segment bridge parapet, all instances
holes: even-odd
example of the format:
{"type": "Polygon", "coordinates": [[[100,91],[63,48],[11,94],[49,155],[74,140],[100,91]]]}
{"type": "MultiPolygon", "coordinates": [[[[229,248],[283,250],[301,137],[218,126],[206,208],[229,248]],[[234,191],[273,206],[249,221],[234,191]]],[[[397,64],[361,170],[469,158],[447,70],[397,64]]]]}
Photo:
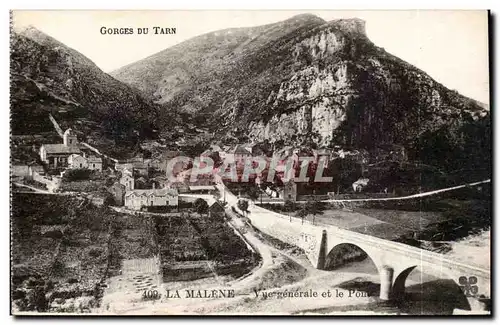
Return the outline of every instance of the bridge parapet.
{"type": "Polygon", "coordinates": [[[488,297],[490,296],[490,270],[481,267],[476,265],[467,264],[463,262],[452,259],[445,255],[421,249],[404,244],[350,231],[332,226],[326,227],[327,233],[327,244],[325,248],[325,256],[337,246],[344,243],[356,245],[367,253],[381,273],[385,267],[390,267],[394,272],[393,283],[398,282],[398,276],[402,275],[403,279],[399,278],[403,282],[411,271],[415,268],[424,273],[431,274],[441,278],[446,278],[454,281],[458,284],[459,278],[463,276],[469,277],[472,276],[476,277],[478,281],[479,294],[483,294],[488,297]]]}
{"type": "Polygon", "coordinates": [[[304,250],[312,264],[317,268],[318,258],[321,250],[320,249],[323,228],[312,225],[310,222],[291,216],[287,216],[256,206],[251,206],[248,217],[254,226],[265,233],[274,237],[286,243],[294,245],[304,250]]]}
{"type": "MultiPolygon", "coordinates": [[[[476,277],[479,294],[483,294],[487,297],[491,297],[490,292],[490,270],[474,265],[467,264],[450,258],[446,255],[424,250],[404,244],[367,235],[328,225],[313,225],[309,221],[298,218],[277,213],[251,204],[247,216],[255,227],[265,233],[282,241],[302,248],[313,265],[317,268],[323,268],[325,259],[335,246],[342,244],[353,244],[364,250],[376,265],[381,277],[381,299],[387,299],[393,290],[404,290],[406,278],[413,269],[418,268],[421,272],[436,275],[442,278],[450,279],[458,283],[460,277],[476,277]],[[385,279],[382,275],[391,274],[385,279]]],[[[218,185],[221,192],[225,189],[228,195],[228,201],[235,209],[238,198],[228,191],[222,183],[218,185]]]]}
{"type": "Polygon", "coordinates": [[[406,271],[405,278],[415,266],[421,271],[445,278],[451,279],[458,283],[458,279],[462,276],[473,276],[477,278],[481,294],[490,296],[490,271],[479,266],[472,265],[452,259],[445,255],[399,243],[351,231],[334,226],[314,225],[305,220],[281,214],[253,205],[248,216],[254,225],[262,231],[284,242],[295,245],[303,249],[313,265],[318,268],[323,268],[324,259],[335,246],[343,243],[356,245],[365,251],[370,257],[382,274],[387,266],[394,270],[394,276],[390,282],[395,283],[400,275],[406,271]]]}

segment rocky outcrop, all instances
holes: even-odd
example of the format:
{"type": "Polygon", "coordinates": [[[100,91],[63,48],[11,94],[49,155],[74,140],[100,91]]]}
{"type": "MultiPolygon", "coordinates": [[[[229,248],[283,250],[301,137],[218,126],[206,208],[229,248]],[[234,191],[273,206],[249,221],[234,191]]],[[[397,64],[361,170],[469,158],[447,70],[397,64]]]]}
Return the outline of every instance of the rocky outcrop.
{"type": "Polygon", "coordinates": [[[11,32],[11,52],[10,56],[12,133],[17,134],[33,133],[53,130],[48,117],[51,112],[63,125],[75,127],[84,137],[92,132],[96,138],[105,138],[116,141],[125,140],[136,140],[142,137],[151,136],[157,114],[157,106],[142,96],[139,91],[115,79],[102,71],[90,60],[83,55],[34,28],[30,27],[24,30],[11,32]]]}
{"type": "MultiPolygon", "coordinates": [[[[167,109],[188,112],[221,137],[229,133],[247,142],[247,138],[256,141],[266,140],[279,146],[294,145],[313,142],[320,147],[343,145],[369,149],[381,143],[393,143],[406,146],[415,158],[430,148],[421,147],[435,136],[455,149],[449,149],[455,152],[461,151],[473,133],[489,124],[489,111],[475,101],[446,88],[424,72],[379,48],[367,38],[364,21],[357,19],[343,19],[326,22],[312,15],[301,15],[279,23],[264,26],[221,31],[194,38],[139,62],[118,70],[113,75],[150,93],[161,94],[161,101],[167,109]],[[147,78],[147,82],[141,82],[140,76],[149,75],[154,72],[159,78],[147,78]]],[[[482,136],[484,147],[489,148],[488,140],[482,136]]]]}

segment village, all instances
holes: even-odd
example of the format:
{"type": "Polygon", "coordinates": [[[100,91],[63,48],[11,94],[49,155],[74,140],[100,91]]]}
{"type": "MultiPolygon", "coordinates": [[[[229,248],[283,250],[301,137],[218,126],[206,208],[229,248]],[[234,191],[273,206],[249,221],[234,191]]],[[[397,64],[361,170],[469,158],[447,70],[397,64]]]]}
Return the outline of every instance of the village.
{"type": "MultiPolygon", "coordinates": [[[[155,151],[154,155],[146,149],[131,159],[117,160],[103,154],[97,149],[79,139],[75,132],[69,127],[62,135],[62,143],[44,143],[33,149],[39,152],[38,161],[27,164],[13,164],[12,169],[13,181],[19,184],[53,192],[84,192],[97,205],[107,204],[128,209],[161,212],[177,209],[185,203],[191,204],[195,195],[217,194],[215,174],[225,173],[231,177],[221,177],[227,186],[240,197],[262,204],[269,202],[281,203],[313,200],[320,201],[334,198],[385,197],[401,194],[402,188],[385,180],[386,176],[374,173],[381,161],[390,163],[390,168],[408,163],[404,147],[393,145],[380,148],[375,154],[378,161],[374,164],[369,152],[361,150],[347,150],[340,147],[321,149],[285,147],[275,150],[267,143],[251,143],[231,145],[214,144],[201,153],[199,158],[189,157],[180,149],[155,151]],[[208,158],[213,166],[208,172],[200,173],[192,163],[208,158]],[[264,164],[259,168],[255,168],[258,162],[264,164]],[[249,166],[251,171],[257,171],[250,174],[246,171],[249,166]],[[379,177],[369,178],[368,173],[379,177]],[[323,180],[318,182],[318,173],[323,180]]],[[[143,147],[152,147],[150,142],[143,147]]]]}
{"type": "MultiPolygon", "coordinates": [[[[248,241],[252,235],[245,234],[249,215],[267,218],[286,217],[289,223],[299,219],[299,227],[331,225],[437,252],[449,252],[449,245],[430,244],[436,231],[422,231],[421,225],[408,228],[406,223],[418,214],[422,223],[422,212],[399,211],[397,206],[384,200],[422,192],[422,179],[413,180],[407,172],[410,165],[404,147],[395,145],[382,146],[375,152],[337,147],[328,149],[299,148],[287,147],[275,149],[267,144],[244,143],[231,145],[213,144],[191,159],[181,147],[170,149],[159,146],[153,141],[145,142],[132,158],[120,160],[110,157],[84,141],[70,128],[57,132],[63,139],[47,141],[41,138],[37,145],[31,145],[30,149],[36,160],[25,164],[18,162],[11,167],[13,192],[18,205],[27,200],[44,211],[63,208],[70,211],[47,214],[70,219],[70,224],[76,222],[78,213],[90,214],[100,225],[99,236],[110,234],[113,241],[99,244],[108,255],[108,270],[103,273],[104,259],[89,269],[70,267],[74,254],[89,255],[95,248],[84,246],[77,249],[61,249],[81,240],[88,228],[77,223],[78,236],[71,235],[65,222],[51,225],[51,218],[41,220],[32,236],[48,241],[68,241],[53,253],[50,249],[36,254],[45,254],[51,262],[50,270],[62,263],[65,282],[61,282],[53,291],[54,296],[72,295],[83,287],[107,295],[103,285],[113,288],[123,288],[117,281],[125,281],[135,295],[146,294],[174,283],[222,277],[233,279],[243,276],[263,262],[262,257],[248,241]],[[113,218],[123,225],[114,230],[103,226],[113,218]],[[347,206],[348,201],[381,199],[373,205],[367,202],[347,206]],[[385,209],[377,209],[381,203],[385,209]]],[[[71,299],[55,298],[48,305],[49,310],[70,311],[75,308],[71,299]]],[[[446,215],[437,212],[426,212],[425,223],[445,222],[446,215]]],[[[20,290],[29,290],[29,279],[21,281],[20,290]]],[[[352,251],[353,258],[363,257],[363,253],[352,251]]],[[[442,238],[455,238],[455,234],[445,233],[442,238]]],[[[102,298],[102,304],[106,306],[110,298],[102,298]]]]}
{"type": "MultiPolygon", "coordinates": [[[[237,23],[221,12],[203,35],[188,26],[212,23],[208,16],[183,12],[183,19],[175,23],[176,11],[141,11],[135,20],[149,22],[138,26],[117,22],[115,12],[78,11],[65,18],[64,11],[11,11],[10,19],[10,315],[60,314],[115,315],[424,315],[491,314],[491,136],[490,97],[469,91],[477,84],[488,84],[477,74],[460,86],[395,49],[388,41],[373,37],[373,24],[401,19],[363,14],[310,11],[290,17],[291,13],[238,13],[237,23]],[[165,35],[140,44],[125,34],[165,35]],[[89,35],[74,32],[85,23],[92,24],[89,35]],[[84,37],[96,36],[110,42],[95,44],[84,37]],[[122,50],[130,45],[141,52],[122,50]]],[[[392,41],[432,53],[443,50],[404,36],[392,41]]],[[[483,13],[482,24],[454,24],[448,11],[450,30],[488,27],[488,13],[483,13]]],[[[423,26],[442,26],[442,19],[432,14],[423,26]]],[[[466,67],[472,58],[459,57],[457,67],[466,67]]],[[[418,25],[399,26],[410,34],[418,25]]],[[[441,31],[439,45],[451,37],[441,31]]],[[[387,26],[376,30],[384,35],[387,26]]]]}

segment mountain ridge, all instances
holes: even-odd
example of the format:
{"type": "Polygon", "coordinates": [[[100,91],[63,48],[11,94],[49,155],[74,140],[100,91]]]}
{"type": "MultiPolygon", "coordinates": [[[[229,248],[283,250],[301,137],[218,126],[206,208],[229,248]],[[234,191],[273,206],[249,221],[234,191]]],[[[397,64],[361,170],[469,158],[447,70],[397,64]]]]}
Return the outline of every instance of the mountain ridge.
{"type": "Polygon", "coordinates": [[[394,143],[408,147],[416,157],[432,148],[422,148],[422,139],[439,133],[440,139],[463,147],[466,142],[463,128],[479,124],[489,124],[489,112],[476,101],[447,88],[420,69],[389,53],[372,42],[366,35],[364,21],[357,18],[326,21],[313,15],[304,15],[269,25],[238,29],[240,33],[234,35],[214,32],[190,39],[112,73],[118,79],[150,94],[154,101],[162,104],[165,110],[177,111],[209,128],[222,142],[234,136],[241,141],[269,141],[277,146],[308,144],[323,147],[341,145],[371,149],[379,143],[394,143]]]}
{"type": "Polygon", "coordinates": [[[480,156],[479,165],[487,164],[491,145],[488,137],[490,126],[490,112],[477,102],[445,87],[426,73],[375,45],[366,35],[364,21],[356,18],[327,21],[313,15],[301,15],[277,23],[211,32],[193,38],[119,69],[112,75],[106,74],[82,54],[33,28],[11,35],[11,57],[12,129],[15,134],[44,120],[49,112],[59,114],[63,125],[79,125],[81,134],[94,133],[93,138],[102,136],[116,143],[136,144],[141,139],[155,137],[182,137],[174,132],[183,123],[193,130],[198,127],[208,130],[206,141],[216,140],[221,143],[269,141],[276,149],[288,145],[321,147],[344,146],[371,149],[384,142],[405,146],[413,158],[440,163],[439,149],[453,152],[445,164],[456,165],[480,156]]]}
{"type": "Polygon", "coordinates": [[[71,127],[77,131],[82,139],[92,136],[96,141],[107,140],[110,147],[127,143],[135,143],[140,139],[154,136],[155,123],[158,112],[158,106],[142,96],[139,91],[103,72],[96,64],[79,52],[67,46],[48,35],[31,26],[18,32],[11,31],[11,46],[10,65],[11,81],[11,129],[13,134],[24,134],[28,131],[32,133],[50,131],[52,127],[47,115],[51,112],[64,127],[71,127]]]}

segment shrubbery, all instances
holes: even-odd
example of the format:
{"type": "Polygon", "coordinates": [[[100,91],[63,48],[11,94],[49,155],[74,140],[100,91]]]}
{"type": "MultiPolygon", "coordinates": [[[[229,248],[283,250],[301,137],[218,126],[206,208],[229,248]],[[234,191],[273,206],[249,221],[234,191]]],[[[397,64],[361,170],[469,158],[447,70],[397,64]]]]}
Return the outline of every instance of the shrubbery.
{"type": "Polygon", "coordinates": [[[63,176],[63,180],[68,182],[75,181],[83,180],[87,180],[89,179],[92,172],[92,171],[86,168],[83,168],[79,169],[67,169],[63,176]]]}

